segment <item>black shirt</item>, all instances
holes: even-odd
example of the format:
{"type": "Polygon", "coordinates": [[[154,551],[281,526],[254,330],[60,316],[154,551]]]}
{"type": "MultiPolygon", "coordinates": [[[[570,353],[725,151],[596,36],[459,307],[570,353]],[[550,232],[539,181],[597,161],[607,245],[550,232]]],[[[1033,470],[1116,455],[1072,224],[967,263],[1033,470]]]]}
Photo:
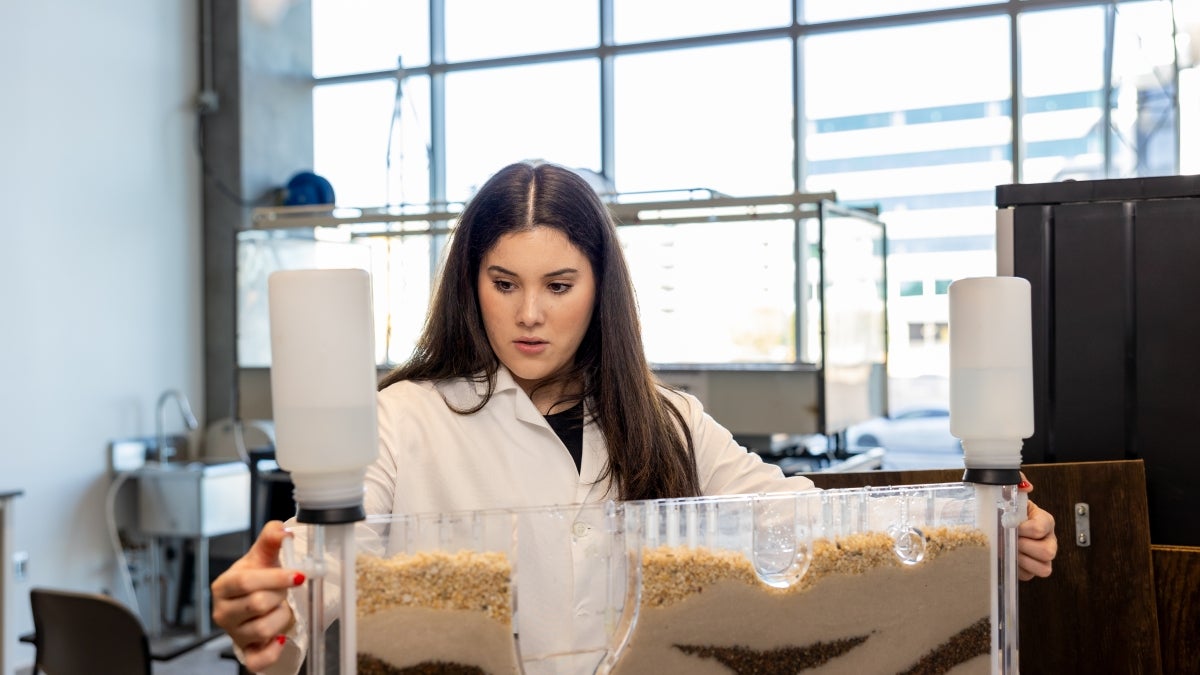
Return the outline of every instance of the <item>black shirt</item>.
{"type": "Polygon", "coordinates": [[[576,465],[577,471],[581,470],[583,419],[582,415],[583,405],[576,404],[564,411],[544,416],[547,422],[555,432],[569,452],[576,465]]]}

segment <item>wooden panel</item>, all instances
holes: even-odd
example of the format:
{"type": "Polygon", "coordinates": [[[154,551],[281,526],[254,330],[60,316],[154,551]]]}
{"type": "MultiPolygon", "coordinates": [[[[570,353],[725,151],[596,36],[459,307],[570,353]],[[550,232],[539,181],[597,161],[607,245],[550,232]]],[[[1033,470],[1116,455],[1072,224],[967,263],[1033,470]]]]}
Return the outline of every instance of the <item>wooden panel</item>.
{"type": "Polygon", "coordinates": [[[1200,673],[1200,548],[1190,547],[1152,546],[1152,551],[1158,612],[1158,624],[1162,649],[1163,673],[1200,673]]]}
{"type": "Polygon", "coordinates": [[[930,470],[880,471],[837,473],[816,473],[806,474],[819,488],[826,489],[859,488],[870,486],[882,486],[954,482],[961,482],[964,473],[963,469],[934,469],[930,470]]]}
{"type": "MultiPolygon", "coordinates": [[[[1139,460],[1028,465],[1022,468],[1034,486],[1033,501],[1054,515],[1060,548],[1052,577],[1021,583],[1019,599],[1021,656],[1020,662],[1022,674],[1103,673],[1160,673],[1160,650],[1151,561],[1144,464],[1139,460]],[[1078,547],[1074,541],[1074,505],[1081,502],[1089,504],[1092,540],[1089,547],[1078,547]]],[[[820,488],[839,488],[961,481],[962,470],[945,470],[859,473],[855,474],[808,474],[820,488]]]]}
{"type": "Polygon", "coordinates": [[[1142,460],[1029,465],[1023,469],[1036,488],[1032,498],[1055,517],[1060,548],[1052,578],[1024,583],[1020,592],[1022,673],[1160,673],[1159,643],[1154,596],[1145,472],[1142,460]],[[1088,503],[1091,526],[1091,546],[1081,548],[1074,540],[1074,504],[1088,503]]]}

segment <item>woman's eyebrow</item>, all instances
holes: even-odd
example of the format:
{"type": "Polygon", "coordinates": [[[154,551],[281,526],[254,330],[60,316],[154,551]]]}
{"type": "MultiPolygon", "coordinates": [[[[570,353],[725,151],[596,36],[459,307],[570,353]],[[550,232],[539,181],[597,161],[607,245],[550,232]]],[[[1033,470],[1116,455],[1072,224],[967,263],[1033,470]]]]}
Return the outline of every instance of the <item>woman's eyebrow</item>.
{"type": "MultiPolygon", "coordinates": [[[[579,273],[578,268],[563,268],[549,272],[543,275],[543,278],[547,278],[559,276],[571,275],[575,275],[579,273]]],[[[520,275],[499,265],[491,265],[487,267],[487,271],[517,277],[521,276],[520,275]]]]}

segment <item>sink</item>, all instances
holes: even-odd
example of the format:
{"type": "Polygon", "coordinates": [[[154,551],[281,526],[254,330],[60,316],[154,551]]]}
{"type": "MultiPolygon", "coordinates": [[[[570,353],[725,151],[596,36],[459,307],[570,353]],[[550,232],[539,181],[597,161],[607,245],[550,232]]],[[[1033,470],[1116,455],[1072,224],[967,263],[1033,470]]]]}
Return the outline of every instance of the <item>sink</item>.
{"type": "Polygon", "coordinates": [[[139,511],[139,529],[146,534],[187,537],[207,537],[250,530],[250,472],[245,462],[223,459],[170,462],[164,464],[150,463],[137,471],[139,511]]]}
{"type": "Polygon", "coordinates": [[[170,461],[165,463],[149,462],[144,465],[140,471],[140,475],[158,472],[178,472],[183,471],[204,473],[208,475],[218,475],[226,473],[236,473],[243,469],[247,469],[246,465],[239,460],[226,458],[204,458],[200,459],[181,461],[170,461]]]}

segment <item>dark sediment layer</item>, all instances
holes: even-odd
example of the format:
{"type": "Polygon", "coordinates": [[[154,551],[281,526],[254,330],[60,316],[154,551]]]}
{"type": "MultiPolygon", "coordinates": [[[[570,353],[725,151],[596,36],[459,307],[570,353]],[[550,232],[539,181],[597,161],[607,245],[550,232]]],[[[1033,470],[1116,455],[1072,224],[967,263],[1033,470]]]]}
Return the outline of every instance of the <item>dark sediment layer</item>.
{"type": "MultiPolygon", "coordinates": [[[[817,642],[809,645],[765,650],[756,650],[739,646],[726,647],[687,645],[674,645],[680,652],[705,659],[713,659],[728,668],[737,675],[790,675],[820,666],[865,642],[870,636],[865,635],[824,642],[817,642]]],[[[959,632],[921,657],[912,667],[902,671],[897,675],[942,675],[957,666],[979,656],[988,654],[991,647],[990,621],[986,616],[959,632]]]]}
{"type": "Polygon", "coordinates": [[[703,658],[711,658],[721,663],[738,675],[793,675],[797,672],[816,667],[852,649],[870,637],[865,635],[826,642],[819,642],[801,647],[789,647],[760,651],[742,647],[726,647],[675,645],[682,652],[703,658]]]}
{"type": "Polygon", "coordinates": [[[988,654],[991,648],[991,623],[989,618],[985,617],[953,636],[948,640],[926,654],[908,670],[903,671],[898,675],[941,675],[956,666],[978,656],[988,654]]]}
{"type": "Polygon", "coordinates": [[[369,654],[359,653],[357,657],[357,671],[359,675],[486,675],[485,671],[477,667],[453,663],[439,662],[424,662],[411,666],[397,667],[369,654]]]}

